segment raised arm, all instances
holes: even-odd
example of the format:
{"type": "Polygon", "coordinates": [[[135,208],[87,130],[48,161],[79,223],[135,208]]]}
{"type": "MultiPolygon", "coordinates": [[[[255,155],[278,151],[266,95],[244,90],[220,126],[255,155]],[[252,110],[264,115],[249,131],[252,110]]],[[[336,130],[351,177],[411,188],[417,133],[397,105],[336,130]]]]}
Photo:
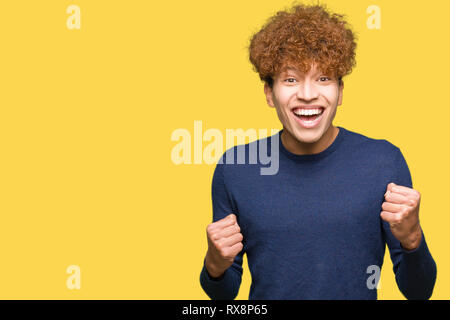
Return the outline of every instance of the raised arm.
{"type": "Polygon", "coordinates": [[[386,242],[388,246],[397,284],[403,295],[408,299],[429,299],[433,291],[436,279],[437,270],[435,262],[427,246],[422,228],[419,221],[419,212],[421,196],[417,190],[413,189],[411,177],[409,169],[405,160],[398,147],[395,164],[396,180],[388,184],[385,196],[385,201],[382,206],[381,218],[386,242]]]}
{"type": "Polygon", "coordinates": [[[207,228],[208,251],[203,262],[203,267],[200,274],[200,282],[203,289],[208,296],[212,299],[221,299],[232,300],[237,296],[240,286],[243,272],[242,265],[244,251],[242,242],[243,238],[237,221],[236,210],[230,201],[224,178],[224,166],[227,164],[217,164],[213,175],[212,186],[213,223],[209,224],[207,228]]]}

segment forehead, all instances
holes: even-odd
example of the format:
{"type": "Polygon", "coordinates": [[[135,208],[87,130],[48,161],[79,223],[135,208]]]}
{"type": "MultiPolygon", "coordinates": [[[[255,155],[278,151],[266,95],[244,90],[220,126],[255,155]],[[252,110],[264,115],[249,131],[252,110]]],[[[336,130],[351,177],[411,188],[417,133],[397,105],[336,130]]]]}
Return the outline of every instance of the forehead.
{"type": "MultiPolygon", "coordinates": [[[[288,66],[286,67],[285,67],[280,70],[280,74],[294,73],[295,74],[305,74],[304,72],[293,66],[288,66]]],[[[310,67],[306,74],[314,74],[319,73],[322,71],[314,65],[310,67]]]]}

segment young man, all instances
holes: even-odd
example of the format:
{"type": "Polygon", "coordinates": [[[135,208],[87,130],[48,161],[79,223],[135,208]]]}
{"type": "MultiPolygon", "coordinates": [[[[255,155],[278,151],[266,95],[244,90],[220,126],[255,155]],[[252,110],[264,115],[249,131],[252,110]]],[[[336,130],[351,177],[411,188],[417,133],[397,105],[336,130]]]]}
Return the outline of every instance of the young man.
{"type": "Polygon", "coordinates": [[[381,268],[387,243],[398,287],[407,299],[428,299],[432,294],[436,276],[436,265],[428,249],[419,220],[420,193],[413,188],[408,166],[399,148],[385,140],[373,139],[332,124],[337,108],[342,103],[344,83],[341,78],[349,73],[355,64],[355,38],[340,14],[331,14],[322,6],[309,6],[297,5],[289,12],[278,12],[252,39],[250,45],[250,60],[264,82],[264,91],[269,105],[275,108],[284,128],[277,134],[245,145],[246,164],[235,163],[236,147],[227,150],[215,168],[212,183],[213,221],[207,228],[208,249],[200,276],[201,285],[211,299],[235,299],[241,283],[243,254],[246,253],[252,278],[249,299],[377,299],[376,281],[372,275],[381,268]],[[261,164],[250,164],[248,155],[255,145],[258,149],[265,143],[269,151],[274,144],[279,147],[274,150],[279,159],[279,171],[272,175],[260,175],[261,164]]]}

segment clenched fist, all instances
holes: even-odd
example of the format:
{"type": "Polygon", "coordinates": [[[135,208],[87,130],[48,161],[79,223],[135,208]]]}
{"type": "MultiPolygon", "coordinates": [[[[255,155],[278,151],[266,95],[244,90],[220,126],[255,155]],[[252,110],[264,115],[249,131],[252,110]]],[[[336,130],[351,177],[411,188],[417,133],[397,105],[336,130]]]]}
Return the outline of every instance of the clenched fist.
{"type": "Polygon", "coordinates": [[[243,248],[242,239],[243,241],[243,235],[239,232],[241,231],[234,214],[231,214],[226,217],[208,225],[207,228],[208,249],[205,260],[206,269],[212,277],[217,278],[221,276],[233,263],[236,256],[243,248]]]}
{"type": "Polygon", "coordinates": [[[400,186],[393,183],[389,183],[385,195],[385,201],[382,205],[383,210],[380,214],[381,218],[389,223],[391,231],[397,240],[399,240],[403,248],[410,250],[417,248],[421,240],[421,229],[419,221],[419,211],[421,195],[418,191],[404,186],[400,186]]]}

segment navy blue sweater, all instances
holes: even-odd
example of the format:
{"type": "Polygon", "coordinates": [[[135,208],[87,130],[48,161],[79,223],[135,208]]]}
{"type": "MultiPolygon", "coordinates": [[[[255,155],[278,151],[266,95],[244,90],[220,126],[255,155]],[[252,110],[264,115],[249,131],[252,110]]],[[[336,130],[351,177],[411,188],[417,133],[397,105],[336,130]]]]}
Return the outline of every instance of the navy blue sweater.
{"type": "Polygon", "coordinates": [[[380,218],[381,207],[388,183],[393,182],[399,185],[413,188],[408,166],[399,148],[385,140],[373,139],[338,126],[339,132],[332,144],[320,153],[305,155],[296,155],[287,150],[281,142],[281,131],[269,137],[228,149],[217,163],[212,180],[213,222],[219,220],[231,213],[235,214],[243,236],[243,249],[235,258],[233,265],[219,278],[210,277],[204,264],[200,274],[200,284],[210,299],[235,299],[241,285],[243,253],[247,254],[247,259],[252,279],[249,299],[377,299],[377,289],[372,285],[377,267],[381,269],[386,243],[389,249],[398,288],[407,299],[428,299],[432,294],[436,277],[436,265],[429,251],[423,234],[419,247],[411,251],[406,251],[391,233],[389,224],[380,218]],[[261,168],[270,166],[266,161],[252,161],[251,154],[263,150],[268,155],[279,155],[278,171],[274,174],[261,174],[261,168]],[[245,151],[245,161],[238,162],[239,153],[238,147],[245,151]],[[272,149],[272,141],[280,147],[272,149]]]}

